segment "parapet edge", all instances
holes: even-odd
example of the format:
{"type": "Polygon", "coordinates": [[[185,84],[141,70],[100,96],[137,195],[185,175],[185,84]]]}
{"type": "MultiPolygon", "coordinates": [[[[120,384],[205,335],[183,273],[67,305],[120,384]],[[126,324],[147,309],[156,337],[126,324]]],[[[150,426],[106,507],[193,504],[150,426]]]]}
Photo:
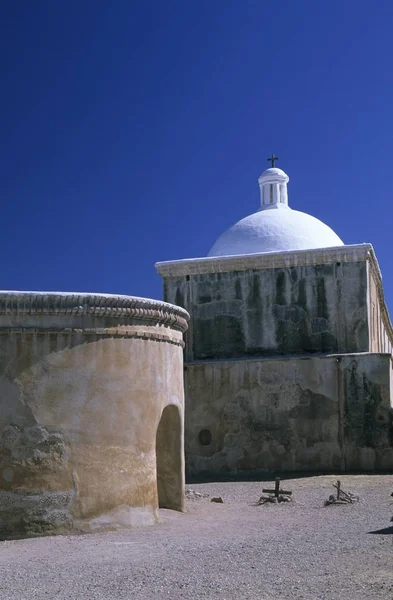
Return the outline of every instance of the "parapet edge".
{"type": "Polygon", "coordinates": [[[253,269],[266,269],[323,264],[331,264],[337,262],[355,262],[366,260],[373,251],[372,245],[368,243],[363,244],[347,245],[328,248],[288,251],[277,253],[267,253],[218,257],[209,257],[160,262],[155,265],[158,272],[163,278],[198,274],[224,272],[239,271],[253,269]]]}
{"type": "Polygon", "coordinates": [[[189,315],[185,309],[163,301],[133,296],[109,294],[69,292],[0,291],[0,315],[67,315],[78,316],[87,315],[95,317],[120,317],[125,321],[133,319],[152,322],[153,324],[164,325],[185,332],[188,327],[189,315]]]}

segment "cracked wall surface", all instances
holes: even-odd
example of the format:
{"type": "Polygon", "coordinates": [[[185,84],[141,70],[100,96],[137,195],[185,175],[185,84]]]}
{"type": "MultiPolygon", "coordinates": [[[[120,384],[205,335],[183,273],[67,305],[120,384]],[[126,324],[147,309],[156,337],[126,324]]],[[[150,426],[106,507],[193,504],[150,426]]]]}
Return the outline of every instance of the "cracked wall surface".
{"type": "Polygon", "coordinates": [[[185,372],[186,390],[186,457],[187,471],[190,476],[219,476],[249,472],[257,473],[292,471],[311,471],[324,472],[389,470],[393,468],[393,433],[391,404],[391,357],[386,354],[353,354],[355,355],[278,359],[203,362],[187,365],[185,372]],[[207,430],[211,432],[211,443],[202,445],[199,434],[207,430]]]}

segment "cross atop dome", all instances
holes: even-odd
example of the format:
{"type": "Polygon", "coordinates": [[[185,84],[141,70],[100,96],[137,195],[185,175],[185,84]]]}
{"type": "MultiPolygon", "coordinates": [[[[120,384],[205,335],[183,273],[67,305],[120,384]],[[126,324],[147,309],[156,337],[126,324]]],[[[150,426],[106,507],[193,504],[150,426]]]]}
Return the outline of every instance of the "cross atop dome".
{"type": "Polygon", "coordinates": [[[275,162],[280,159],[279,158],[275,156],[274,151],[271,156],[266,160],[271,162],[271,167],[275,168],[275,162]]]}

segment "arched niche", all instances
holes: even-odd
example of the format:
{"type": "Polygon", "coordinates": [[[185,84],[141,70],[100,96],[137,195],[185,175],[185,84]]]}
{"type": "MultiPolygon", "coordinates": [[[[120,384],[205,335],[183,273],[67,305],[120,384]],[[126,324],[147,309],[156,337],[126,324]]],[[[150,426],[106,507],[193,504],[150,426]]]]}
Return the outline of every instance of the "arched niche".
{"type": "Polygon", "coordinates": [[[184,507],[184,470],[183,451],[182,418],[178,407],[174,405],[169,405],[164,408],[157,430],[156,442],[157,482],[158,504],[160,508],[165,508],[182,511],[184,507]]]}

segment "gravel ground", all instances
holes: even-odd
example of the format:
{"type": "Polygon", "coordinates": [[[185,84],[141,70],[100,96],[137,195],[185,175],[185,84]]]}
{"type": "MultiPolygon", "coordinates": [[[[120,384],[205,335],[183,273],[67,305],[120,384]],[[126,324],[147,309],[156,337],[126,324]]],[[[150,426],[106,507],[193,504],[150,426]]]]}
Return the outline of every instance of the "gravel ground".
{"type": "Polygon", "coordinates": [[[390,521],[393,511],[393,476],[340,476],[343,488],[360,495],[358,504],[324,507],[324,501],[334,490],[331,485],[338,477],[322,476],[286,480],[282,486],[294,491],[294,502],[276,505],[255,506],[263,487],[273,484],[258,482],[215,483],[192,485],[193,490],[213,496],[223,496],[224,504],[212,504],[209,498],[189,500],[187,515],[161,510],[161,524],[152,527],[93,535],[53,537],[14,541],[0,542],[0,600],[27,600],[43,599],[70,600],[105,600],[194,599],[247,600],[282,599],[333,600],[393,599],[393,527],[390,521]]]}

